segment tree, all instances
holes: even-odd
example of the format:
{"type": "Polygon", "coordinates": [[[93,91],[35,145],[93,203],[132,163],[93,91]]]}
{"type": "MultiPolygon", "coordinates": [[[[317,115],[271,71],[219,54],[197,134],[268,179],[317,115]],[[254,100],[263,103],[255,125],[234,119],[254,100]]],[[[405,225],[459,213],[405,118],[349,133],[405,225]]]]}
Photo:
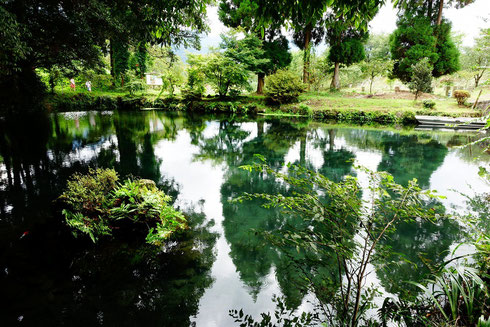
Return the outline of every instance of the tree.
{"type": "Polygon", "coordinates": [[[277,15],[273,20],[268,19],[271,13],[260,11],[260,8],[266,6],[257,1],[241,0],[221,0],[218,13],[220,19],[224,25],[233,28],[240,28],[262,40],[261,46],[264,51],[261,58],[269,61],[257,66],[258,69],[254,71],[257,75],[257,94],[262,94],[266,76],[276,71],[289,65],[292,57],[289,51],[289,43],[285,36],[281,34],[281,27],[284,21],[284,16],[281,20],[277,15]]]}
{"type": "MultiPolygon", "coordinates": [[[[262,199],[266,208],[280,208],[295,219],[297,227],[293,229],[285,225],[274,231],[263,233],[274,245],[284,248],[296,248],[298,252],[303,251],[307,253],[307,262],[318,268],[312,271],[300,270],[309,290],[316,296],[328,325],[359,326],[375,294],[373,289],[363,289],[369,272],[368,268],[373,262],[375,256],[383,257],[391,253],[390,248],[383,243],[388,239],[400,224],[413,222],[414,218],[434,222],[438,214],[424,205],[427,201],[439,197],[432,191],[423,191],[417,184],[417,180],[411,180],[406,187],[395,183],[392,176],[386,173],[377,173],[361,168],[369,177],[368,196],[361,196],[361,189],[355,177],[348,176],[339,182],[335,182],[320,174],[295,165],[288,165],[289,174],[277,172],[266,164],[262,156],[261,162],[241,167],[251,172],[255,171],[267,176],[272,175],[289,186],[295,191],[292,195],[286,194],[253,194],[247,193],[233,200],[238,204],[245,200],[262,199]],[[318,274],[324,264],[326,269],[332,265],[332,255],[337,269],[329,274],[329,280],[318,274]],[[335,279],[341,281],[337,289],[331,286],[335,279]],[[327,262],[324,258],[331,258],[327,262]]],[[[293,262],[293,266],[300,264],[305,268],[304,262],[293,262]]]]}
{"type": "Polygon", "coordinates": [[[354,31],[352,36],[336,36],[338,41],[332,41],[332,42],[328,57],[329,61],[334,64],[334,73],[332,78],[331,87],[333,89],[339,89],[340,85],[339,72],[340,64],[347,66],[349,66],[364,59],[364,48],[362,42],[354,31]]]}
{"type": "Polygon", "coordinates": [[[319,45],[323,41],[325,34],[325,28],[323,20],[320,20],[317,26],[310,30],[307,28],[300,29],[294,32],[293,36],[293,40],[296,46],[303,51],[303,83],[307,84],[309,85],[311,81],[310,77],[311,69],[310,65],[311,65],[312,45],[319,45]]]}
{"type": "MultiPolygon", "coordinates": [[[[442,13],[445,4],[443,0],[395,0],[393,3],[394,6],[404,11],[410,11],[416,9],[425,14],[431,21],[437,25],[441,25],[443,17],[442,13]]],[[[446,7],[453,5],[457,8],[461,8],[474,2],[474,0],[446,0],[446,7]]]]}
{"type": "Polygon", "coordinates": [[[460,54],[458,49],[454,43],[451,38],[451,24],[447,21],[443,19],[443,22],[435,27],[434,31],[436,38],[436,51],[438,55],[438,59],[433,65],[433,70],[432,75],[437,78],[438,77],[451,74],[459,70],[460,69],[459,58],[460,54]]]}
{"type": "Polygon", "coordinates": [[[433,27],[429,19],[423,16],[412,16],[413,13],[406,13],[402,16],[400,16],[397,22],[397,28],[390,37],[390,45],[392,57],[394,61],[393,76],[406,83],[410,81],[412,74],[411,67],[423,58],[428,58],[430,63],[433,67],[432,76],[438,77],[455,72],[459,69],[459,53],[456,47],[450,38],[450,23],[444,22],[439,26],[433,27]]]}
{"type": "Polygon", "coordinates": [[[393,67],[393,63],[391,60],[387,59],[376,58],[376,59],[367,60],[361,63],[360,67],[363,75],[369,79],[369,93],[372,94],[372,86],[375,78],[379,76],[387,76],[391,71],[393,67]]]}
{"type": "Polygon", "coordinates": [[[270,60],[266,57],[264,48],[263,41],[253,34],[246,34],[244,38],[238,40],[236,34],[230,33],[229,35],[221,34],[222,41],[220,47],[225,50],[224,53],[227,57],[239,63],[243,64],[246,69],[257,74],[265,74],[266,73],[265,69],[270,62],[270,60]]]}
{"type": "Polygon", "coordinates": [[[424,17],[410,17],[406,15],[399,18],[397,22],[397,28],[390,37],[390,45],[392,57],[394,61],[393,76],[399,78],[401,81],[406,83],[410,81],[412,74],[412,66],[423,58],[428,58],[429,62],[433,63],[437,61],[438,57],[437,53],[435,52],[436,40],[433,34],[433,29],[428,19],[424,17]]]}
{"type": "Polygon", "coordinates": [[[431,87],[432,80],[432,68],[430,65],[428,58],[424,58],[420,61],[412,66],[412,77],[409,86],[410,90],[415,94],[415,100],[417,100],[419,94],[423,92],[428,92],[426,93],[432,92],[432,85],[431,87]]]}
{"type": "Polygon", "coordinates": [[[475,46],[466,50],[464,57],[464,64],[465,68],[471,70],[473,74],[473,78],[475,83],[475,87],[478,87],[480,81],[486,71],[490,65],[490,28],[480,30],[480,35],[475,41],[475,46]]]}
{"type": "Polygon", "coordinates": [[[364,44],[366,60],[375,59],[385,59],[390,57],[390,40],[388,34],[370,34],[365,44],[364,44]]]}
{"type": "Polygon", "coordinates": [[[287,2],[283,8],[279,7],[275,10],[278,10],[284,14],[291,20],[291,24],[296,35],[295,39],[299,42],[297,44],[302,43],[300,47],[304,51],[303,70],[303,83],[308,83],[309,79],[309,75],[310,53],[312,45],[312,42],[317,44],[320,42],[323,35],[323,17],[327,10],[327,7],[330,1],[321,0],[317,1],[294,1],[287,2]]]}
{"type": "Polygon", "coordinates": [[[331,88],[336,89],[340,88],[339,73],[339,69],[341,64],[348,66],[356,62],[362,61],[365,57],[363,43],[367,38],[367,32],[368,22],[375,16],[379,9],[379,6],[384,2],[379,0],[374,0],[366,1],[356,0],[354,1],[339,1],[334,3],[332,13],[330,13],[326,21],[328,31],[326,39],[330,46],[329,57],[329,61],[334,64],[334,73],[332,79],[331,88]]]}
{"type": "Polygon", "coordinates": [[[393,67],[393,62],[387,58],[390,58],[389,40],[389,36],[384,34],[380,34],[378,35],[370,35],[364,47],[365,51],[365,60],[361,63],[360,67],[363,74],[370,82],[369,93],[372,94],[372,85],[376,76],[387,76],[393,67]]]}
{"type": "Polygon", "coordinates": [[[214,90],[221,98],[226,97],[230,90],[238,92],[243,89],[249,89],[250,87],[249,82],[248,84],[249,72],[245,64],[236,61],[222,53],[217,51],[214,51],[206,55],[190,54],[188,61],[191,69],[195,66],[200,67],[205,77],[205,81],[211,84],[214,90]]]}

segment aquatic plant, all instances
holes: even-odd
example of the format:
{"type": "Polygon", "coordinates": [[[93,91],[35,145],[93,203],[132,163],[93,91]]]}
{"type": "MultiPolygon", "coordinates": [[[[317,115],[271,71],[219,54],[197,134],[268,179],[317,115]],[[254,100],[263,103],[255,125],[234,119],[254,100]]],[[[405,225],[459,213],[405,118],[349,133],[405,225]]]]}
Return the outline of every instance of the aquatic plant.
{"type": "Polygon", "coordinates": [[[116,172],[112,169],[92,169],[86,174],[74,174],[68,182],[65,191],[59,198],[65,207],[62,212],[68,226],[72,228],[75,236],[80,232],[89,236],[95,243],[101,236],[111,236],[114,229],[128,228],[127,221],[131,222],[131,227],[138,229],[148,229],[146,241],[151,244],[160,245],[175,233],[186,228],[186,219],[183,214],[173,208],[170,204],[171,198],[162,191],[158,189],[153,181],[141,179],[127,180],[121,183],[116,172]]]}

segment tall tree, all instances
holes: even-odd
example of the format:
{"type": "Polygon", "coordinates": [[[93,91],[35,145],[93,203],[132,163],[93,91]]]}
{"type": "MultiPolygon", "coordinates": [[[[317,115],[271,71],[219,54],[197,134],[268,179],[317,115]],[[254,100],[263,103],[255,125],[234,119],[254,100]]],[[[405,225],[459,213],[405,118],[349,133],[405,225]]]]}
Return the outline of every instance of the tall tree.
{"type": "Polygon", "coordinates": [[[300,48],[304,50],[303,73],[303,82],[308,84],[309,78],[309,71],[310,57],[312,42],[319,43],[322,39],[315,38],[317,34],[323,36],[323,19],[326,12],[331,1],[325,0],[316,0],[314,1],[290,1],[282,8],[277,8],[281,11],[285,9],[284,13],[289,17],[293,29],[296,35],[295,40],[302,41],[302,45],[300,48]]]}
{"type": "Polygon", "coordinates": [[[311,29],[307,28],[303,28],[295,31],[293,35],[293,40],[296,46],[303,51],[303,82],[309,85],[311,81],[310,77],[311,51],[311,47],[314,45],[319,45],[323,40],[326,32],[323,20],[320,20],[315,27],[311,29]]]}
{"type": "Polygon", "coordinates": [[[403,11],[411,11],[415,9],[418,9],[424,12],[427,18],[429,18],[436,25],[441,25],[443,17],[443,10],[444,6],[449,7],[453,6],[457,8],[461,8],[474,2],[476,0],[395,0],[393,3],[394,6],[403,11]]]}
{"type": "Polygon", "coordinates": [[[453,73],[459,69],[459,53],[456,47],[450,38],[450,26],[448,22],[444,22],[439,26],[433,26],[427,17],[411,12],[406,12],[404,15],[400,16],[397,22],[397,28],[390,37],[390,43],[392,58],[394,61],[393,76],[406,83],[410,81],[412,76],[412,66],[416,63],[424,58],[428,58],[429,62],[433,67],[432,75],[435,77],[453,73]]]}
{"type": "Polygon", "coordinates": [[[336,89],[340,88],[339,73],[339,69],[341,64],[348,66],[356,62],[363,60],[365,56],[363,42],[367,41],[367,33],[368,23],[374,18],[380,7],[384,2],[383,0],[356,0],[352,1],[338,1],[334,3],[333,11],[329,15],[326,21],[328,30],[327,35],[327,41],[330,45],[329,61],[334,64],[334,72],[331,85],[331,88],[336,89]]]}
{"type": "Polygon", "coordinates": [[[254,71],[257,75],[257,94],[263,94],[263,90],[265,83],[265,76],[275,72],[277,70],[285,67],[290,64],[292,57],[289,51],[289,47],[287,39],[281,33],[281,27],[284,23],[284,18],[281,19],[276,16],[271,20],[272,14],[267,11],[260,11],[260,1],[240,0],[221,0],[218,13],[220,19],[224,25],[233,28],[239,28],[244,30],[248,33],[255,35],[262,40],[262,47],[264,51],[261,59],[268,59],[268,63],[264,63],[258,66],[254,71]]]}

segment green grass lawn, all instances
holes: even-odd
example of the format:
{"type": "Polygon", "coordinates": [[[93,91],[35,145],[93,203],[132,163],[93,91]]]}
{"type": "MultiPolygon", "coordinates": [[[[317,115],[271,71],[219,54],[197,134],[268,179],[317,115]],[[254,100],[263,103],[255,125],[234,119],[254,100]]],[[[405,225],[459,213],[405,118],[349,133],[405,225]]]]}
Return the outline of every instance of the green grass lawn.
{"type": "Polygon", "coordinates": [[[459,107],[454,98],[446,98],[432,99],[436,104],[434,108],[429,110],[423,108],[423,102],[420,100],[416,101],[407,99],[390,99],[376,98],[354,97],[348,94],[338,92],[334,93],[325,92],[319,93],[312,92],[303,94],[300,98],[300,102],[309,106],[314,110],[344,110],[349,109],[367,111],[392,111],[396,112],[411,111],[433,111],[451,116],[458,115],[471,115],[478,112],[468,107],[459,107]]]}

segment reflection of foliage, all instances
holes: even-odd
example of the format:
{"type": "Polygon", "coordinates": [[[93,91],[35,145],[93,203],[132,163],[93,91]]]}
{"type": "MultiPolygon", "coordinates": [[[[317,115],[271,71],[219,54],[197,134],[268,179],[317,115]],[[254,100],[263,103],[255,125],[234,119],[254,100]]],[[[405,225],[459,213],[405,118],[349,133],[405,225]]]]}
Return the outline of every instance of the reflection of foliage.
{"type": "Polygon", "coordinates": [[[186,227],[186,220],[182,214],[174,209],[169,203],[171,199],[161,191],[157,189],[153,181],[143,180],[128,180],[118,185],[118,177],[115,171],[110,169],[89,170],[87,175],[76,174],[68,181],[67,188],[60,198],[67,207],[63,211],[67,224],[72,228],[89,235],[94,243],[102,236],[112,234],[110,230],[119,228],[129,220],[136,225],[146,226],[150,229],[146,238],[150,244],[160,245],[172,235],[186,227]]]}
{"type": "MultiPolygon", "coordinates": [[[[402,297],[409,297],[413,296],[417,293],[417,289],[412,285],[406,283],[409,281],[420,282],[432,272],[431,267],[440,265],[443,263],[451,245],[458,240],[459,229],[457,224],[453,221],[445,219],[436,223],[427,221],[419,220],[409,223],[402,223],[397,227],[397,231],[388,239],[383,242],[383,245],[391,249],[391,253],[381,257],[374,263],[377,268],[376,273],[382,284],[388,293],[397,294],[402,297]],[[444,237],[437,237],[437,235],[444,235],[444,237]]],[[[444,211],[444,207],[437,211],[444,211]]],[[[426,206],[430,208],[431,204],[426,206]]]]}
{"type": "Polygon", "coordinates": [[[286,226],[271,232],[265,232],[265,236],[275,244],[284,248],[296,247],[298,252],[305,251],[307,261],[316,263],[311,271],[307,271],[302,261],[298,268],[307,284],[308,289],[316,295],[328,322],[332,324],[347,322],[352,326],[357,326],[364,320],[366,311],[372,307],[372,298],[376,293],[376,289],[366,288],[367,267],[372,264],[373,257],[391,250],[382,244],[400,223],[413,221],[413,217],[429,220],[435,219],[435,212],[420,205],[423,198],[436,198],[432,191],[422,191],[414,181],[410,181],[407,187],[396,184],[392,176],[385,173],[376,173],[363,169],[369,176],[369,199],[364,200],[359,196],[361,191],[356,179],[350,176],[338,183],[329,180],[324,176],[299,166],[289,165],[289,175],[277,172],[262,162],[242,167],[250,172],[254,170],[262,174],[271,175],[289,185],[295,192],[291,195],[259,193],[246,193],[234,201],[240,203],[245,200],[261,199],[265,201],[264,208],[279,208],[287,211],[298,221],[293,228],[286,226]],[[353,239],[355,234],[359,235],[360,240],[353,239]]]}
{"type": "Polygon", "coordinates": [[[261,313],[261,321],[255,321],[253,317],[243,312],[243,310],[230,310],[229,315],[242,327],[293,327],[311,326],[316,319],[318,319],[318,314],[315,314],[303,312],[300,316],[297,316],[292,309],[288,309],[284,302],[281,298],[274,297],[272,301],[276,303],[276,309],[273,314],[275,319],[275,323],[273,323],[272,313],[261,313]]]}
{"type": "Polygon", "coordinates": [[[164,326],[189,326],[191,317],[197,314],[199,301],[205,290],[212,282],[210,270],[215,258],[213,250],[217,235],[209,230],[214,223],[206,221],[203,213],[186,213],[189,217],[189,229],[182,234],[178,243],[160,252],[155,248],[137,242],[127,243],[110,243],[77,257],[73,262],[72,273],[78,277],[73,283],[72,293],[74,304],[63,311],[67,321],[78,321],[85,325],[95,325],[102,314],[105,325],[128,325],[140,324],[164,326]],[[92,307],[96,307],[98,311],[97,315],[85,313],[93,311],[92,307]],[[120,313],[122,309],[125,313],[122,322],[120,313]]]}
{"type": "Polygon", "coordinates": [[[417,178],[419,184],[423,187],[428,187],[430,178],[432,174],[443,162],[448,151],[447,148],[431,138],[428,142],[422,143],[422,137],[414,135],[387,134],[382,136],[381,142],[383,146],[383,157],[378,167],[379,170],[386,171],[393,175],[396,181],[403,185],[407,185],[408,181],[413,178],[417,178]]]}

